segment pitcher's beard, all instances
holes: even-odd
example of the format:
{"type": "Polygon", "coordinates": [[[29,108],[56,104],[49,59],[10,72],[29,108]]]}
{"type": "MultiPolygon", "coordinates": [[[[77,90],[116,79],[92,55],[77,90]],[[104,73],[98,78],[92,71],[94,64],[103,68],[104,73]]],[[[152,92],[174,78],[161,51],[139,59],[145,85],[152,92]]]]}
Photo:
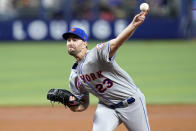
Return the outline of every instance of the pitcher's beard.
{"type": "Polygon", "coordinates": [[[68,50],[69,55],[74,56],[76,56],[78,53],[78,51],[74,50],[68,50]]]}
{"type": "Polygon", "coordinates": [[[68,51],[69,55],[74,56],[77,54],[74,52],[69,52],[68,51]]]}

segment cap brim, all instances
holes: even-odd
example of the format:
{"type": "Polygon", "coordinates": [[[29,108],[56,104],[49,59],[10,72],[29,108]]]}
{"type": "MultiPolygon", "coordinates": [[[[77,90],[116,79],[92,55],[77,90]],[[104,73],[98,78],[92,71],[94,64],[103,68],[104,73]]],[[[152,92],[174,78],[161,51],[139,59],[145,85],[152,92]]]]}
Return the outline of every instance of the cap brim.
{"type": "Polygon", "coordinates": [[[67,40],[71,34],[72,35],[73,35],[83,40],[81,37],[73,33],[67,32],[69,33],[64,33],[62,36],[64,40],[67,40]]]}

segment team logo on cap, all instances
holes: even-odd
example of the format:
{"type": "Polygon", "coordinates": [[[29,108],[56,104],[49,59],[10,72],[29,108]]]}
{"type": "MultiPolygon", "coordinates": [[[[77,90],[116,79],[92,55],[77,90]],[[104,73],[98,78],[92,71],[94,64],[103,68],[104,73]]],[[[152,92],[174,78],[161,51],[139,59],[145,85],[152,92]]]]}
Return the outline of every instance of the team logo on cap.
{"type": "Polygon", "coordinates": [[[71,32],[74,32],[76,30],[73,28],[72,27],[71,32]]]}

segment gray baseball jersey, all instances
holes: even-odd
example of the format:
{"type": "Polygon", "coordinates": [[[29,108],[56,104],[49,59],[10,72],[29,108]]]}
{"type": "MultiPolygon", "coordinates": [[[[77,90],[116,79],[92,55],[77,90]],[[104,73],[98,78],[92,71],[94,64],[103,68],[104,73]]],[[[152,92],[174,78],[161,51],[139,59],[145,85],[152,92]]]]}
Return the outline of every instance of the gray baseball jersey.
{"type": "MultiPolygon", "coordinates": [[[[94,95],[99,99],[99,103],[95,114],[94,121],[93,131],[100,130],[105,126],[104,118],[112,119],[113,122],[110,123],[108,130],[112,130],[118,125],[122,122],[125,123],[126,127],[130,130],[135,130],[150,131],[149,127],[147,117],[145,105],[145,100],[141,96],[142,96],[139,90],[134,83],[132,79],[115,61],[115,55],[111,58],[109,58],[110,46],[109,42],[105,43],[99,44],[91,50],[88,50],[84,58],[78,63],[77,68],[75,65],[72,69],[70,77],[70,88],[73,94],[80,98],[84,95],[88,95],[88,91],[94,95]],[[112,105],[121,102],[131,97],[136,98],[136,102],[131,106],[139,107],[141,110],[138,109],[133,111],[129,109],[129,111],[125,111],[125,109],[117,109],[113,110],[106,107],[109,105],[112,105]],[[132,113],[130,111],[136,114],[144,114],[140,119],[134,120],[134,124],[130,124],[133,120],[122,119],[125,117],[133,119],[132,113]],[[117,116],[113,113],[117,111],[123,113],[124,112],[128,113],[124,116],[121,114],[118,118],[114,118],[117,116]],[[106,113],[100,113],[99,109],[103,109],[106,113]],[[111,112],[114,116],[110,115],[111,112]]],[[[127,108],[133,108],[129,106],[127,108]]]]}
{"type": "Polygon", "coordinates": [[[73,81],[71,85],[71,89],[75,88],[74,84],[75,84],[73,77],[78,75],[80,81],[86,90],[90,92],[99,98],[100,102],[109,105],[120,102],[121,101],[131,97],[132,96],[136,93],[136,86],[131,78],[114,60],[115,56],[114,57],[110,59],[109,56],[110,47],[109,46],[109,42],[105,43],[99,44],[96,47],[88,51],[87,51],[86,55],[82,61],[78,63],[76,70],[72,70],[70,81],[73,81]]]}

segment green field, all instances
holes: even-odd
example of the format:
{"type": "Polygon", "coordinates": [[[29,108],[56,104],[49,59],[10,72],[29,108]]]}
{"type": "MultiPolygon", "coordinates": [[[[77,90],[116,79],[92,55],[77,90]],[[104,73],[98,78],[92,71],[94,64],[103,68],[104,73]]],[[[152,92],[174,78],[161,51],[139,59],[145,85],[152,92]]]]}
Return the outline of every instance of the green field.
{"type": "MultiPolygon", "coordinates": [[[[131,41],[124,44],[117,53],[116,60],[122,68],[126,70],[130,74],[137,85],[145,94],[148,104],[176,104],[180,103],[185,104],[196,104],[196,41],[192,40],[187,41],[185,40],[153,41],[147,40],[149,41],[131,41]]],[[[65,43],[61,42],[9,42],[0,43],[0,106],[29,105],[46,105],[50,103],[46,99],[47,91],[51,88],[68,88],[68,79],[72,64],[74,59],[66,53],[66,48],[65,43]]],[[[94,104],[98,101],[96,98],[91,96],[91,103],[94,104]]],[[[89,41],[89,48],[95,47],[95,42],[89,41]]]]}

